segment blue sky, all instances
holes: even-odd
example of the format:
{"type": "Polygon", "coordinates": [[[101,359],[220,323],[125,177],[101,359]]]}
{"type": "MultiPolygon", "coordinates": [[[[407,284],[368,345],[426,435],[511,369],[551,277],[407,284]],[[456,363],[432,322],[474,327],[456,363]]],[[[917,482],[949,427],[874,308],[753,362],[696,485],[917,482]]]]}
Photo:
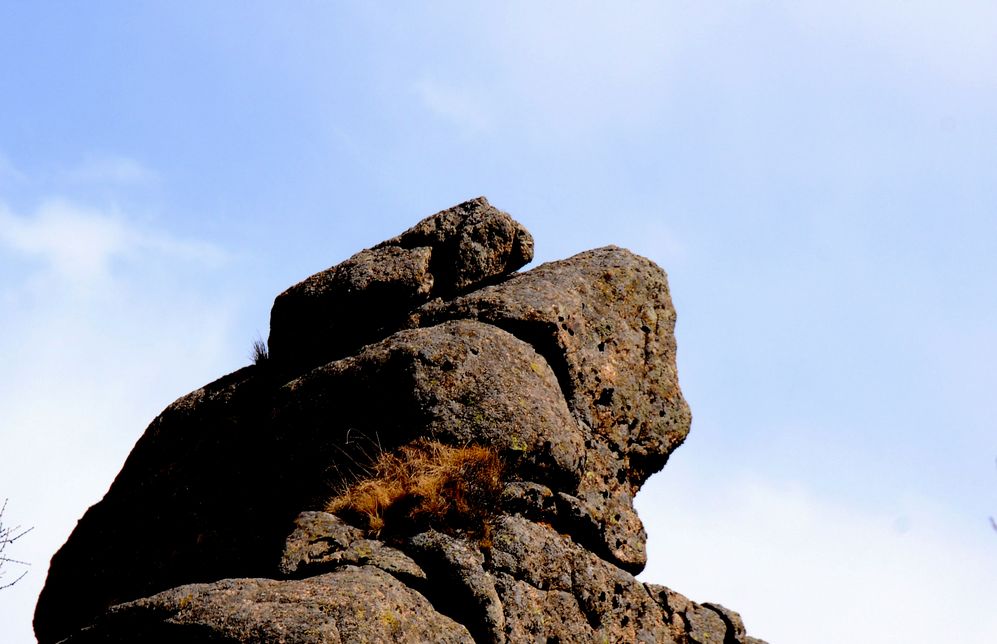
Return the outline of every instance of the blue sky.
{"type": "Polygon", "coordinates": [[[536,237],[538,263],[611,242],[641,252],[667,269],[677,310],[680,379],[695,416],[691,437],[637,498],[651,537],[646,579],[741,610],[751,631],[774,642],[868,642],[987,641],[997,632],[997,538],[986,517],[997,512],[997,286],[997,7],[990,2],[850,1],[831,3],[740,0],[726,3],[323,3],[0,3],[0,356],[0,497],[11,497],[5,518],[36,527],[15,552],[34,563],[24,581],[0,594],[0,641],[30,641],[30,613],[51,556],[89,504],[99,499],[149,421],[173,399],[247,363],[252,340],[267,334],[270,303],[283,288],[399,231],[431,213],[480,193],[524,223],[536,237]]]}

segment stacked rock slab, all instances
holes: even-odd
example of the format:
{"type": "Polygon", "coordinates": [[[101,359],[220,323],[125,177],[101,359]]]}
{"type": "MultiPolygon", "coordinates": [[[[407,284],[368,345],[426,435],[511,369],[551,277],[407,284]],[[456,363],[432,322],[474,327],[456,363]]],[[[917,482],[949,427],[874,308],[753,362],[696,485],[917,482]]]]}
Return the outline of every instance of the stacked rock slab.
{"type": "Polygon", "coordinates": [[[428,217],[410,230],[299,283],[277,297],[271,314],[270,356],[173,402],[145,431],[103,500],[89,510],[54,559],[35,614],[39,642],[489,642],[556,641],[751,643],[737,614],[716,604],[699,605],[663,586],[644,584],[633,578],[646,564],[645,532],[631,502],[642,484],[666,462],[688,433],[690,413],[680,391],[675,366],[674,313],[664,272],[647,259],[616,247],[600,248],[516,274],[533,256],[533,239],[521,225],[480,197],[428,217]],[[501,498],[492,510],[487,540],[437,524],[380,538],[323,509],[331,496],[362,476],[374,457],[426,439],[457,447],[473,444],[494,448],[505,465],[501,498]]]}

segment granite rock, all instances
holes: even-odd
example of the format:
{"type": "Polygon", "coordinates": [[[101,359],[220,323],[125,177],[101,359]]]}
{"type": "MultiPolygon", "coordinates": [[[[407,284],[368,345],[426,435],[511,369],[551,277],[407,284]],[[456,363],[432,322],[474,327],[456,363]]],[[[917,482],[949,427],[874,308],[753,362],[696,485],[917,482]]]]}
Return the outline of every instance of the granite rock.
{"type": "MultiPolygon", "coordinates": [[[[680,391],[675,364],[674,315],[665,273],[648,259],[611,245],[516,274],[533,257],[533,240],[522,226],[480,197],[430,216],[405,232],[306,279],[278,296],[271,315],[270,357],[200,388],[169,406],[148,426],[102,501],[89,509],[53,560],[36,610],[35,628],[40,644],[110,642],[646,642],[754,644],[738,614],[718,604],[696,603],[664,586],[641,583],[634,577],[646,564],[646,533],[633,507],[634,495],[685,439],[692,418],[680,391]],[[492,497],[470,495],[480,526],[449,512],[404,514],[415,498],[396,480],[374,481],[379,465],[408,454],[451,454],[474,447],[499,460],[492,497]],[[370,484],[379,522],[362,522],[329,499],[370,484]],[[412,450],[418,445],[439,445],[438,452],[412,450]]],[[[427,487],[440,497],[471,488],[427,487]]],[[[476,470],[464,468],[455,477],[474,477],[476,470]]],[[[394,476],[417,476],[399,467],[394,476]]]]}

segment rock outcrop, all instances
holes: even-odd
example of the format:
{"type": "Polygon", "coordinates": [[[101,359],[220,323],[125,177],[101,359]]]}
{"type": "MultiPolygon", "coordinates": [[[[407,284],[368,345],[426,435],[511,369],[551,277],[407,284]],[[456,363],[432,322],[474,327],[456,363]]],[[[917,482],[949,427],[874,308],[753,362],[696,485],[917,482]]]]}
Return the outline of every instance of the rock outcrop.
{"type": "Polygon", "coordinates": [[[675,364],[674,313],[664,272],[647,259],[611,245],[515,274],[533,256],[533,241],[526,229],[481,197],[433,215],[402,234],[288,288],[273,304],[268,357],[180,398],[151,423],[102,501],[90,509],[55,558],[36,610],[35,629],[40,643],[136,642],[486,642],[556,641],[751,643],[737,614],[716,604],[698,604],[667,588],[634,579],[646,562],[645,531],[632,505],[635,493],[685,439],[691,416],[679,388],[675,364]],[[397,464],[417,453],[441,459],[470,447],[483,448],[501,465],[494,494],[471,486],[478,471],[457,461],[451,474],[431,463],[425,481],[397,464]],[[370,490],[370,504],[350,507],[329,501],[360,489],[370,490]],[[400,479],[379,481],[388,463],[401,468],[400,479]]]}

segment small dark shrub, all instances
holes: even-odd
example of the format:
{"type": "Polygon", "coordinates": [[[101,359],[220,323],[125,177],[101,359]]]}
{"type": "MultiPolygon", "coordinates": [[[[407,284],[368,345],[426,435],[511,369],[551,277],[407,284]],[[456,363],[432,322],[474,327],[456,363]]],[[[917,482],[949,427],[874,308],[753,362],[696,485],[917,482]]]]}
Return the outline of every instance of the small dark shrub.
{"type": "Polygon", "coordinates": [[[268,351],[266,344],[259,336],[253,343],[251,353],[251,357],[254,364],[258,365],[262,365],[266,364],[269,358],[268,351]]]}

